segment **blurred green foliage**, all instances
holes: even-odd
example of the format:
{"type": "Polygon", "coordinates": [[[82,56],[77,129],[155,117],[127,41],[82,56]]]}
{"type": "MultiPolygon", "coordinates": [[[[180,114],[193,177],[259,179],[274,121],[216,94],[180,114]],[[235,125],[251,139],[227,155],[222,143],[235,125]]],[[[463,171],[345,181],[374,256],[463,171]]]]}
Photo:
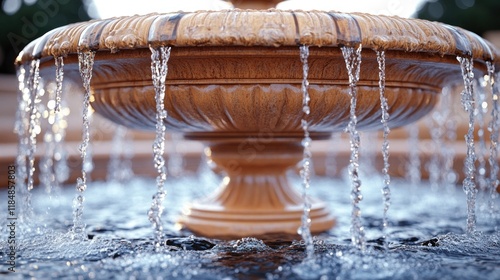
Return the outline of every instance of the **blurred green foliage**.
{"type": "Polygon", "coordinates": [[[89,20],[90,18],[86,10],[82,0],[39,0],[35,1],[17,0],[3,0],[0,11],[0,73],[15,73],[14,61],[19,52],[23,49],[25,45],[49,31],[57,27],[76,22],[89,20]],[[11,14],[7,14],[3,8],[6,2],[14,3],[14,6],[21,5],[15,13],[11,14]]]}
{"type": "Polygon", "coordinates": [[[481,35],[490,30],[500,30],[500,0],[428,0],[420,9],[416,14],[417,18],[425,19],[433,21],[437,21],[460,27],[476,33],[476,34],[481,35]]]}

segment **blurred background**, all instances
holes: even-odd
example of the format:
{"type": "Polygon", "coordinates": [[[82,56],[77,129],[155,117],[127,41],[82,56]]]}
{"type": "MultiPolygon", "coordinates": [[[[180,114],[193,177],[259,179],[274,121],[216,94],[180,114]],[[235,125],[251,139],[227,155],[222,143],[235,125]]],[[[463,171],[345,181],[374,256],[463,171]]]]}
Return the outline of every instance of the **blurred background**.
{"type": "MultiPolygon", "coordinates": [[[[54,28],[76,22],[123,15],[142,14],[155,12],[190,11],[205,9],[222,9],[231,7],[230,2],[201,0],[165,1],[143,0],[139,1],[113,0],[2,0],[0,10],[0,99],[0,160],[0,165],[5,166],[14,162],[17,149],[17,137],[13,132],[17,99],[17,81],[13,61],[26,44],[54,28]]],[[[500,13],[500,0],[361,0],[339,1],[309,0],[289,0],[281,3],[277,8],[286,9],[305,9],[332,10],[344,12],[360,12],[418,18],[442,22],[461,27],[476,33],[500,47],[500,21],[497,17],[500,13]]],[[[103,142],[103,145],[95,145],[96,166],[105,168],[111,145],[110,141],[116,129],[114,125],[95,115],[93,141],[103,142]]],[[[137,173],[154,173],[151,161],[151,142],[154,137],[151,133],[134,132],[131,137],[135,139],[134,150],[136,157],[134,164],[137,173]],[[139,161],[143,155],[144,162],[139,161]]],[[[73,113],[68,122],[68,148],[70,156],[74,159],[73,169],[79,170],[79,158],[77,146],[81,140],[81,114],[73,113]]],[[[185,165],[187,169],[195,170],[198,166],[203,148],[199,142],[182,142],[178,145],[170,148],[185,156],[185,165]]],[[[70,111],[81,111],[81,94],[74,94],[75,98],[69,99],[70,111]]],[[[325,155],[317,151],[324,151],[328,143],[318,143],[315,155],[324,161],[325,155]]],[[[390,136],[396,139],[406,137],[407,131],[394,130],[390,136]]],[[[424,119],[418,125],[422,127],[421,138],[428,138],[427,125],[424,119]]],[[[325,164],[317,164],[318,173],[325,173],[325,164]]],[[[100,168],[94,168],[97,178],[105,176],[98,173],[100,168]]],[[[280,2],[273,0],[258,0],[262,2],[280,2]]],[[[397,152],[399,147],[395,143],[392,148],[397,152]]],[[[403,151],[409,149],[404,146],[399,148],[403,151]]],[[[238,7],[238,0],[232,2],[238,7]]],[[[7,181],[1,180],[0,186],[7,181]]],[[[342,151],[338,151],[341,159],[342,151]]],[[[0,176],[7,175],[4,171],[0,176]]],[[[460,134],[458,139],[463,139],[460,134]]],[[[349,145],[345,145],[346,151],[349,145]]],[[[380,149],[378,144],[376,149],[380,149]]]]}

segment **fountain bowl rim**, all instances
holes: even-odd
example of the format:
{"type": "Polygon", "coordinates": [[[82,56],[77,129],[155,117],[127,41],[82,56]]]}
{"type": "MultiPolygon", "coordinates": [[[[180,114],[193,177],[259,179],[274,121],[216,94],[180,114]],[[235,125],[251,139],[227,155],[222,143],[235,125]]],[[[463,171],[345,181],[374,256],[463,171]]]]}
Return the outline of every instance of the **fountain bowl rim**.
{"type": "Polygon", "coordinates": [[[18,66],[36,59],[64,56],[86,51],[109,51],[113,53],[122,50],[166,46],[180,47],[209,46],[273,47],[306,45],[320,47],[360,46],[378,50],[395,50],[407,52],[422,52],[441,56],[456,55],[471,57],[476,60],[491,61],[500,69],[500,51],[487,41],[476,34],[461,28],[441,23],[418,19],[407,19],[398,17],[366,14],[362,13],[348,13],[316,11],[286,10],[235,10],[168,13],[163,14],[157,13],[96,20],[71,24],[54,29],[28,44],[19,54],[15,62],[18,66]]]}

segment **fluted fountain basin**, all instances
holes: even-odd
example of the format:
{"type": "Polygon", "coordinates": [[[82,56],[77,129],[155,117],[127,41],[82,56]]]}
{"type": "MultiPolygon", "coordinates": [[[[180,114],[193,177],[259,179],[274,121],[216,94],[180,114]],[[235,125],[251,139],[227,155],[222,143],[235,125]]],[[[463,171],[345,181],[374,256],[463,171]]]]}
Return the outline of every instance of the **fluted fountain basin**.
{"type": "MultiPolygon", "coordinates": [[[[391,127],[403,126],[420,118],[432,109],[443,87],[462,80],[460,67],[456,60],[457,55],[474,57],[474,71],[479,75],[486,73],[486,61],[493,61],[499,54],[486,41],[463,29],[426,21],[367,15],[327,12],[228,10],[230,11],[163,14],[128,17],[82,23],[56,29],[30,44],[19,56],[18,63],[23,63],[35,58],[41,58],[41,76],[54,76],[53,57],[65,56],[65,79],[80,82],[77,52],[96,51],[93,74],[91,104],[96,111],[114,122],[133,128],[153,130],[156,122],[155,96],[151,72],[151,47],[172,46],[166,81],[165,108],[168,112],[167,127],[170,131],[181,132],[186,138],[204,141],[209,148],[206,155],[227,174],[219,191],[209,198],[191,204],[180,223],[196,232],[209,236],[234,235],[244,236],[278,232],[294,233],[300,224],[303,198],[288,184],[285,173],[302,159],[301,139],[305,136],[300,123],[303,117],[302,66],[298,45],[309,45],[308,74],[311,113],[307,117],[312,139],[326,139],[332,132],[343,131],[350,119],[349,79],[340,46],[363,47],[360,77],[357,87],[357,129],[372,130],[382,128],[379,91],[379,69],[376,50],[385,50],[385,88],[391,127]]],[[[311,214],[313,232],[328,230],[335,222],[322,202],[313,199],[311,214]]]]}

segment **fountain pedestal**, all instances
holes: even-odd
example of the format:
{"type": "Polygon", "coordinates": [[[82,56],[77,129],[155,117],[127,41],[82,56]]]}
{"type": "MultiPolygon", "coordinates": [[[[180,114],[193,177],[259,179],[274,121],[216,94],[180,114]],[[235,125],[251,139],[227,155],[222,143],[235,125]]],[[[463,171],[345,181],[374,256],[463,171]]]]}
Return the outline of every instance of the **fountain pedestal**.
{"type": "MultiPolygon", "coordinates": [[[[304,205],[302,196],[289,183],[286,173],[300,162],[303,157],[303,148],[299,140],[271,140],[262,142],[257,139],[229,139],[212,142],[206,152],[209,160],[216,164],[226,175],[218,191],[206,198],[190,205],[179,223],[191,230],[206,236],[230,236],[236,233],[243,236],[273,233],[283,233],[296,234],[301,222],[304,205]]],[[[317,232],[328,230],[334,225],[334,219],[325,208],[325,204],[310,198],[312,205],[310,215],[312,221],[311,230],[317,232]]]]}

